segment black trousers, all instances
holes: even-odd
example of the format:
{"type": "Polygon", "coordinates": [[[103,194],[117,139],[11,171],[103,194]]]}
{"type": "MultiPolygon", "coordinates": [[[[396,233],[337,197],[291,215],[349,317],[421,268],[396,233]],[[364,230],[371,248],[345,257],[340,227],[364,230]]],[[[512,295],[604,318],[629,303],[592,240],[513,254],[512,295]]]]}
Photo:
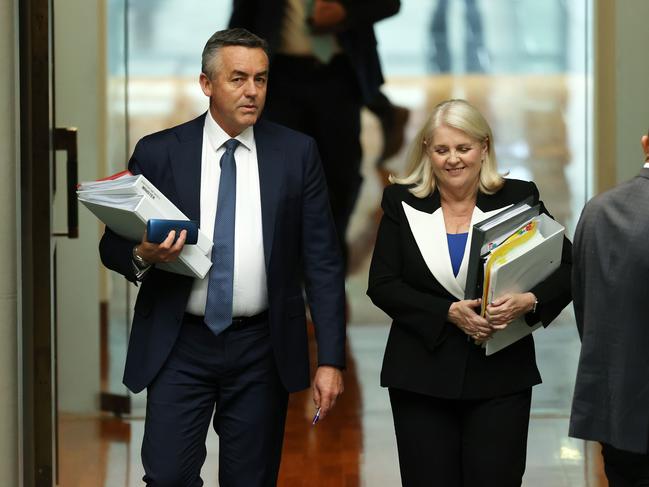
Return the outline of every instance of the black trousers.
{"type": "Polygon", "coordinates": [[[604,464],[605,472],[609,482],[609,487],[649,487],[649,454],[641,454],[618,449],[606,443],[602,443],[602,453],[604,460],[604,464]]]}
{"type": "Polygon", "coordinates": [[[459,400],[441,399],[397,389],[389,389],[397,443],[401,476],[403,487],[517,487],[521,485],[525,466],[531,395],[531,388],[508,396],[477,400],[459,400]]]}
{"type": "Polygon", "coordinates": [[[358,196],[362,181],[360,170],[362,155],[360,136],[361,125],[360,118],[362,103],[356,76],[350,63],[346,56],[339,54],[326,66],[309,57],[275,55],[272,60],[269,79],[268,94],[264,111],[265,118],[312,136],[316,141],[321,158],[328,187],[330,202],[341,250],[346,258],[345,234],[358,196]]]}
{"type": "Polygon", "coordinates": [[[204,485],[199,473],[206,457],[205,441],[211,418],[215,430],[219,437],[219,483],[221,487],[270,487],[276,485],[280,461],[288,396],[278,376],[271,347],[267,319],[254,324],[233,325],[218,336],[214,335],[201,320],[197,322],[186,318],[177,341],[166,364],[147,390],[147,408],[142,453],[143,464],[146,474],[143,479],[149,487],[198,487],[204,485]]]}

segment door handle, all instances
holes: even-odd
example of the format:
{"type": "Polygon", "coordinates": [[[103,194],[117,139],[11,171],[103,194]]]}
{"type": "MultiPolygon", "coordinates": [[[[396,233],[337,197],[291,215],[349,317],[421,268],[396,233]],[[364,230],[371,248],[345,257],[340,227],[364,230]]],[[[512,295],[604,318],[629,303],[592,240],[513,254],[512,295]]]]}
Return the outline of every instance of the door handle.
{"type": "Polygon", "coordinates": [[[68,227],[67,232],[54,232],[52,236],[61,236],[75,239],[79,237],[78,220],[78,202],[76,193],[76,189],[78,182],[78,162],[77,139],[77,128],[69,127],[71,128],[54,128],[54,151],[65,151],[67,155],[66,164],[67,221],[68,227]]]}

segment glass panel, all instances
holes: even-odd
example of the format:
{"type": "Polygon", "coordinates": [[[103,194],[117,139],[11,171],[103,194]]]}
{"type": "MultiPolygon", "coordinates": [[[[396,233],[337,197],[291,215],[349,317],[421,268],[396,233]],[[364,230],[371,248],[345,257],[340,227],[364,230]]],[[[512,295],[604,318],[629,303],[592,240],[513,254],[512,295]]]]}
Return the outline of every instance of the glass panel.
{"type": "MultiPolygon", "coordinates": [[[[481,109],[493,129],[500,170],[510,177],[535,181],[547,207],[556,219],[565,226],[567,235],[571,237],[587,193],[587,145],[589,138],[586,121],[588,107],[587,34],[588,0],[537,2],[529,0],[449,1],[411,0],[403,3],[399,15],[380,23],[377,28],[380,52],[387,81],[384,90],[393,102],[408,108],[412,113],[406,130],[409,137],[414,134],[434,105],[447,98],[465,98],[481,109]]],[[[545,383],[534,389],[533,410],[565,415],[569,410],[579,348],[572,309],[570,305],[547,331],[535,334],[539,364],[545,383]]],[[[357,212],[369,215],[374,211],[382,189],[382,179],[373,174],[372,161],[381,145],[365,132],[366,193],[357,212]]],[[[386,321],[385,317],[368,306],[361,292],[366,284],[365,271],[350,279],[354,292],[352,315],[355,322],[386,321]]],[[[404,151],[387,164],[387,170],[399,173],[403,168],[404,151]]],[[[356,219],[357,229],[369,219],[356,219]]]]}

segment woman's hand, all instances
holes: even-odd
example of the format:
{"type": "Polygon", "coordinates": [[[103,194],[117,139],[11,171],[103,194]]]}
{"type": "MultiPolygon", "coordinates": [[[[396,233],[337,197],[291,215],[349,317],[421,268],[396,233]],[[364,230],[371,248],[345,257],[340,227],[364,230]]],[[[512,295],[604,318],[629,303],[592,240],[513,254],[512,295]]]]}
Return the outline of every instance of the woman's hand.
{"type": "Polygon", "coordinates": [[[528,292],[526,293],[518,293],[506,294],[495,300],[487,306],[485,315],[488,322],[495,330],[505,329],[510,322],[519,317],[532,310],[536,301],[536,296],[532,293],[528,292]]]}
{"type": "Polygon", "coordinates": [[[488,340],[495,331],[489,324],[485,318],[476,313],[475,308],[481,307],[481,299],[465,300],[452,303],[448,313],[448,320],[457,326],[465,333],[476,341],[481,342],[488,340]]]}

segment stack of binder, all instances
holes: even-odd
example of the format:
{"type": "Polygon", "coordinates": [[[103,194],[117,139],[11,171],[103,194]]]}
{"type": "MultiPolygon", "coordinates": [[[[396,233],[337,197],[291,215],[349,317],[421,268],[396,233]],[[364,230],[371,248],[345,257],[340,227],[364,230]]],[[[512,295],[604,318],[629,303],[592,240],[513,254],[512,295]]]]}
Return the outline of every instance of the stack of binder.
{"type": "MultiPolygon", "coordinates": [[[[78,200],[114,232],[127,239],[139,242],[142,238],[148,219],[161,219],[188,220],[188,218],[153,185],[143,175],[134,175],[126,171],[102,180],[81,183],[77,189],[78,200]]],[[[185,245],[176,262],[155,264],[158,269],[204,279],[211,266],[212,240],[199,230],[198,239],[196,245],[185,245]]]]}
{"type": "MultiPolygon", "coordinates": [[[[548,277],[560,266],[562,251],[564,227],[545,214],[539,214],[539,205],[531,206],[529,201],[523,201],[488,219],[474,225],[472,236],[465,292],[465,299],[474,299],[482,296],[482,310],[483,316],[487,305],[505,294],[527,292],[548,277]]],[[[541,323],[529,326],[522,317],[513,321],[503,330],[498,331],[482,345],[486,350],[486,355],[490,355],[517,341],[540,327],[541,323]]]]}

